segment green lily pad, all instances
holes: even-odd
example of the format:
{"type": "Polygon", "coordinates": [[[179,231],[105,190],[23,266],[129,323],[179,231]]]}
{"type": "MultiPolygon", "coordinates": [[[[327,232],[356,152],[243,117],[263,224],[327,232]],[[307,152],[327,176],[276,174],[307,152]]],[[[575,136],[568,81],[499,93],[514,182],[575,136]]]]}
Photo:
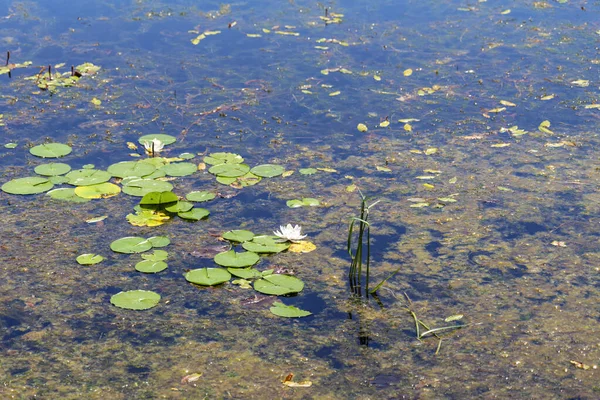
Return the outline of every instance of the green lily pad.
{"type": "Polygon", "coordinates": [[[250,167],[246,164],[230,164],[220,164],[212,166],[209,170],[210,173],[221,177],[229,178],[242,176],[250,171],[250,167]]]}
{"type": "Polygon", "coordinates": [[[166,211],[173,213],[181,213],[190,211],[193,207],[193,204],[189,202],[183,201],[178,201],[178,202],[172,205],[165,208],[166,211]]]}
{"type": "Polygon", "coordinates": [[[159,303],[161,296],[155,292],[143,290],[131,290],[118,293],[111,297],[110,302],[117,307],[125,309],[136,310],[144,310],[149,309],[155,306],[159,303]]]}
{"type": "Polygon", "coordinates": [[[302,198],[302,200],[295,199],[293,200],[288,200],[286,203],[287,206],[291,208],[295,208],[307,206],[319,206],[321,202],[317,199],[313,198],[302,198]]]}
{"type": "Polygon", "coordinates": [[[149,163],[136,161],[125,161],[110,165],[107,169],[107,172],[111,174],[112,176],[120,178],[133,177],[144,177],[153,173],[157,168],[153,165],[149,163]]]}
{"type": "Polygon", "coordinates": [[[270,312],[278,316],[290,318],[304,317],[313,314],[308,311],[302,310],[294,306],[285,305],[284,303],[280,302],[274,302],[272,307],[270,307],[270,312]]]}
{"type": "Polygon", "coordinates": [[[245,279],[253,279],[260,278],[264,276],[269,275],[273,273],[273,269],[268,270],[262,272],[254,268],[228,268],[227,270],[234,276],[245,279]]]}
{"type": "Polygon", "coordinates": [[[47,193],[51,198],[64,201],[68,201],[78,203],[84,203],[90,201],[90,199],[87,199],[77,196],[74,188],[60,188],[51,190],[47,193]]]}
{"type": "Polygon", "coordinates": [[[224,239],[241,243],[252,240],[253,237],[255,236],[254,233],[248,230],[231,230],[229,231],[224,233],[222,236],[224,239]]]}
{"type": "Polygon", "coordinates": [[[95,167],[95,165],[93,164],[86,164],[82,166],[82,169],[94,169],[95,167]]]}
{"type": "Polygon", "coordinates": [[[178,158],[179,158],[186,160],[192,159],[196,156],[194,154],[187,152],[179,155],[178,158]]]}
{"type": "Polygon", "coordinates": [[[64,176],[60,175],[58,176],[50,176],[48,177],[49,181],[53,183],[55,185],[64,184],[68,182],[70,180],[64,176]]]}
{"type": "Polygon", "coordinates": [[[254,289],[259,292],[271,295],[283,295],[300,292],[304,287],[304,282],[293,276],[282,274],[273,274],[264,277],[254,282],[254,289]]]}
{"type": "Polygon", "coordinates": [[[248,267],[254,265],[260,260],[260,256],[258,254],[251,252],[244,252],[236,253],[233,249],[228,251],[217,254],[214,258],[215,263],[221,266],[227,267],[238,268],[248,267]]]}
{"type": "Polygon", "coordinates": [[[314,168],[301,168],[300,170],[299,168],[299,173],[303,175],[310,175],[314,174],[318,172],[318,170],[314,168]]]}
{"type": "Polygon", "coordinates": [[[150,249],[154,246],[153,245],[150,240],[140,237],[126,237],[115,240],[111,243],[110,247],[114,252],[131,254],[132,253],[141,253],[150,249]]]}
{"type": "Polygon", "coordinates": [[[235,177],[227,177],[217,176],[216,179],[217,182],[224,185],[231,185],[237,181],[237,178],[235,177]]]}
{"type": "Polygon", "coordinates": [[[80,169],[76,170],[72,170],[64,176],[69,179],[68,184],[75,186],[86,186],[93,185],[106,182],[112,177],[111,174],[105,171],[93,169],[80,169]]]}
{"type": "Polygon", "coordinates": [[[159,226],[163,224],[171,218],[163,212],[159,211],[144,209],[139,209],[141,210],[136,210],[136,214],[129,214],[125,217],[129,223],[135,226],[147,226],[151,227],[155,226],[159,226]]]}
{"type": "Polygon", "coordinates": [[[187,162],[180,162],[176,163],[173,163],[165,165],[159,169],[163,170],[167,174],[165,175],[177,177],[192,175],[195,171],[196,172],[198,168],[195,164],[187,162]]]}
{"type": "Polygon", "coordinates": [[[210,192],[204,191],[192,191],[186,195],[186,199],[189,201],[198,202],[203,202],[213,200],[216,196],[215,194],[210,192]]]}
{"type": "Polygon", "coordinates": [[[203,208],[192,208],[190,211],[178,213],[178,216],[184,219],[192,220],[196,221],[204,218],[208,216],[210,213],[209,211],[203,208]]]}
{"type": "Polygon", "coordinates": [[[144,260],[139,262],[135,265],[135,269],[140,272],[147,273],[157,273],[167,269],[168,265],[164,261],[144,260]]]}
{"type": "Polygon", "coordinates": [[[45,158],[58,158],[67,155],[71,153],[72,149],[71,147],[65,144],[57,143],[48,143],[46,144],[39,145],[30,149],[30,153],[35,156],[45,158]]]}
{"type": "Polygon", "coordinates": [[[128,180],[125,184],[125,181],[122,182],[123,188],[123,192],[129,195],[136,196],[143,196],[148,193],[153,192],[161,192],[170,191],[173,189],[173,185],[169,182],[150,179],[134,179],[128,180]]]}
{"type": "Polygon", "coordinates": [[[84,254],[82,254],[77,257],[76,260],[79,264],[84,265],[91,265],[96,264],[104,260],[104,257],[100,255],[88,253],[84,254]]]}
{"type": "Polygon", "coordinates": [[[220,284],[226,282],[231,278],[231,274],[227,270],[220,268],[201,268],[199,269],[195,269],[190,271],[185,274],[185,279],[190,282],[200,285],[208,286],[212,286],[220,284]]]}
{"type": "Polygon", "coordinates": [[[98,184],[85,186],[79,186],[74,189],[75,194],[80,197],[87,199],[94,199],[110,197],[116,195],[121,192],[121,188],[117,185],[107,182],[98,184]]]}
{"type": "Polygon", "coordinates": [[[245,160],[240,155],[232,153],[222,152],[212,153],[204,157],[203,161],[207,164],[212,165],[225,164],[223,163],[232,164],[240,164],[245,160]]]}
{"type": "Polygon", "coordinates": [[[248,171],[245,175],[233,178],[228,178],[220,176],[216,176],[216,181],[222,184],[228,185],[232,187],[240,189],[245,187],[252,186],[260,182],[263,178],[256,175],[248,171]]]}
{"type": "Polygon", "coordinates": [[[54,176],[61,175],[65,174],[71,170],[70,165],[63,163],[49,163],[43,164],[37,166],[34,170],[37,174],[45,176],[54,176]]]}
{"type": "Polygon", "coordinates": [[[18,145],[17,143],[11,142],[9,143],[7,143],[3,146],[8,149],[13,149],[17,147],[18,145]]]}
{"type": "Polygon", "coordinates": [[[256,236],[250,241],[245,242],[241,245],[245,250],[250,251],[257,253],[278,253],[288,249],[291,243],[285,242],[278,242],[279,238],[275,236],[266,236],[256,236]]]}
{"type": "Polygon", "coordinates": [[[168,191],[161,192],[150,192],[145,194],[141,200],[139,204],[142,205],[161,205],[170,203],[174,203],[178,201],[178,196],[173,193],[174,192],[168,191]]]}
{"type": "Polygon", "coordinates": [[[37,177],[25,177],[11,180],[2,185],[1,190],[7,193],[12,194],[28,195],[29,194],[36,194],[48,191],[54,186],[47,178],[37,177]]]}
{"type": "Polygon", "coordinates": [[[253,167],[250,171],[254,174],[260,177],[265,177],[269,178],[281,175],[285,171],[284,167],[279,165],[269,164],[264,164],[253,167]]]}
{"type": "Polygon", "coordinates": [[[141,256],[144,260],[159,261],[163,261],[168,258],[168,252],[164,250],[155,250],[151,253],[141,254],[141,256]]]}
{"type": "Polygon", "coordinates": [[[138,142],[143,145],[144,145],[145,142],[151,142],[154,140],[152,139],[157,139],[161,141],[164,145],[168,145],[173,143],[177,140],[176,139],[175,137],[167,134],[150,134],[142,136],[138,140],[138,142]]]}
{"type": "Polygon", "coordinates": [[[163,247],[165,247],[170,244],[170,240],[168,237],[164,236],[154,236],[147,239],[152,245],[152,247],[158,248],[163,247]]]}

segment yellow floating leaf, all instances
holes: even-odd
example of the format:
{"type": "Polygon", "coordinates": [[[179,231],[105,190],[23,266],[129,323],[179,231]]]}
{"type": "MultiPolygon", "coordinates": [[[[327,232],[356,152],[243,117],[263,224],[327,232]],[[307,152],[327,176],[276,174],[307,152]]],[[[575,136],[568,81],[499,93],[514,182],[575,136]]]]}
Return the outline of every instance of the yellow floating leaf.
{"type": "Polygon", "coordinates": [[[540,100],[545,101],[553,99],[556,96],[553,94],[549,94],[551,95],[546,95],[541,97],[540,100]]]}
{"type": "Polygon", "coordinates": [[[325,167],[320,167],[315,169],[324,172],[333,173],[337,173],[338,171],[336,169],[325,167]]]}
{"type": "Polygon", "coordinates": [[[246,36],[250,38],[259,38],[263,36],[261,34],[257,34],[247,33],[246,36]]]}
{"type": "Polygon", "coordinates": [[[555,133],[549,129],[548,129],[551,125],[550,121],[546,120],[545,120],[538,126],[538,130],[544,133],[551,134],[555,133]]]}
{"type": "Polygon", "coordinates": [[[436,178],[435,176],[431,175],[426,175],[422,176],[417,176],[416,179],[423,180],[431,180],[436,178]]]}
{"type": "Polygon", "coordinates": [[[352,71],[345,68],[342,68],[338,71],[344,74],[353,74],[353,72],[352,71]]]}
{"type": "Polygon", "coordinates": [[[409,69],[404,70],[403,73],[404,76],[407,77],[413,74],[413,70],[409,68],[409,69]]]}
{"type": "Polygon", "coordinates": [[[515,107],[516,105],[516,104],[509,101],[504,100],[500,100],[500,104],[504,105],[505,106],[515,107]]]}
{"type": "Polygon", "coordinates": [[[408,123],[406,123],[403,127],[405,131],[410,132],[412,132],[412,126],[408,123]]]}
{"type": "Polygon", "coordinates": [[[445,203],[452,203],[457,202],[457,200],[451,197],[441,197],[436,199],[439,201],[445,203]]]}
{"type": "Polygon", "coordinates": [[[392,170],[390,168],[381,166],[376,166],[376,168],[378,171],[387,172],[391,172],[392,170]]]}
{"type": "Polygon", "coordinates": [[[320,74],[327,75],[328,75],[330,71],[328,70],[330,69],[324,69],[320,71],[322,73],[320,74]]]}
{"type": "Polygon", "coordinates": [[[457,181],[457,177],[455,177],[451,178],[448,182],[448,183],[453,184],[455,184],[457,181]]]}
{"type": "Polygon", "coordinates": [[[491,147],[497,148],[501,148],[510,146],[510,143],[498,143],[496,144],[492,144],[491,147]]]}
{"type": "Polygon", "coordinates": [[[314,243],[307,241],[300,241],[298,242],[292,243],[288,249],[288,251],[296,253],[306,253],[314,251],[316,249],[316,245],[314,243]]]}
{"type": "Polygon", "coordinates": [[[283,177],[287,177],[291,176],[294,172],[293,170],[290,170],[283,172],[281,176],[283,177]]]}
{"type": "Polygon", "coordinates": [[[500,107],[498,108],[494,108],[487,111],[490,113],[499,113],[506,110],[506,108],[504,107],[500,107]]]}
{"type": "Polygon", "coordinates": [[[417,122],[421,120],[414,118],[413,118],[407,118],[403,119],[399,119],[398,122],[404,123],[417,122]]]}
{"type": "Polygon", "coordinates": [[[98,99],[95,96],[91,101],[91,103],[97,106],[101,105],[102,101],[98,99]]]}
{"type": "Polygon", "coordinates": [[[348,185],[345,189],[346,192],[352,192],[356,191],[357,187],[355,184],[352,184],[348,185]]]}
{"type": "Polygon", "coordinates": [[[300,91],[303,93],[306,94],[313,94],[313,92],[309,90],[304,90],[306,89],[300,91]]]}
{"type": "Polygon", "coordinates": [[[423,202],[419,203],[412,204],[408,207],[415,208],[419,208],[428,207],[430,204],[426,202],[423,202]]]}
{"type": "Polygon", "coordinates": [[[572,360],[569,362],[575,366],[575,367],[580,369],[587,370],[591,369],[591,366],[588,365],[577,361],[572,360]]]}
{"type": "Polygon", "coordinates": [[[205,35],[207,36],[220,34],[221,32],[220,30],[217,30],[213,31],[205,31],[204,34],[205,35]]]}
{"type": "Polygon", "coordinates": [[[206,164],[202,162],[198,164],[198,170],[206,170],[206,164]]]}
{"type": "Polygon", "coordinates": [[[384,128],[389,126],[390,124],[391,123],[387,120],[385,120],[380,123],[380,127],[384,127],[384,128]]]}
{"type": "Polygon", "coordinates": [[[408,151],[414,154],[422,154],[424,153],[420,150],[416,149],[412,149],[408,151]]]}
{"type": "Polygon", "coordinates": [[[436,153],[437,153],[438,149],[436,148],[428,148],[423,152],[427,155],[432,155],[436,153]]]}
{"type": "Polygon", "coordinates": [[[499,14],[506,15],[511,13],[511,11],[512,10],[508,9],[503,11],[499,14]]]}
{"type": "Polygon", "coordinates": [[[194,382],[199,380],[202,375],[202,373],[195,373],[184,376],[181,380],[181,384],[185,384],[194,382]]]}
{"type": "Polygon", "coordinates": [[[337,91],[329,93],[329,96],[337,96],[341,94],[341,91],[337,91]]]}
{"type": "Polygon", "coordinates": [[[579,80],[577,80],[570,82],[573,85],[580,87],[588,87],[589,85],[589,80],[577,79],[579,80]]]}
{"type": "Polygon", "coordinates": [[[433,184],[425,183],[424,182],[423,187],[425,187],[427,189],[433,189],[436,187],[433,184]]]}
{"type": "Polygon", "coordinates": [[[274,32],[277,34],[284,35],[294,36],[298,36],[301,35],[297,32],[287,31],[278,31],[280,30],[274,32]]]}
{"type": "Polygon", "coordinates": [[[95,217],[88,219],[85,220],[85,222],[90,224],[92,223],[96,223],[102,221],[108,217],[109,216],[104,215],[104,216],[95,217]]]}
{"type": "Polygon", "coordinates": [[[381,77],[378,75],[373,75],[373,79],[376,81],[381,81],[381,77]]]}
{"type": "Polygon", "coordinates": [[[200,34],[195,38],[191,40],[192,44],[196,45],[199,44],[200,41],[206,38],[207,37],[203,34],[200,34]]]}
{"type": "Polygon", "coordinates": [[[261,30],[265,33],[269,33],[272,31],[266,28],[264,28],[261,30]]]}
{"type": "Polygon", "coordinates": [[[127,145],[128,149],[133,150],[137,150],[138,148],[138,147],[135,143],[131,142],[127,142],[127,145]]]}
{"type": "Polygon", "coordinates": [[[359,123],[357,126],[358,131],[363,132],[364,132],[368,131],[368,129],[366,125],[362,123],[359,123]]]}
{"type": "Polygon", "coordinates": [[[439,174],[443,172],[441,170],[427,169],[422,170],[426,173],[428,173],[439,174]]]}
{"type": "Polygon", "coordinates": [[[585,108],[588,109],[600,109],[600,104],[592,104],[588,105],[585,105],[585,108]]]}

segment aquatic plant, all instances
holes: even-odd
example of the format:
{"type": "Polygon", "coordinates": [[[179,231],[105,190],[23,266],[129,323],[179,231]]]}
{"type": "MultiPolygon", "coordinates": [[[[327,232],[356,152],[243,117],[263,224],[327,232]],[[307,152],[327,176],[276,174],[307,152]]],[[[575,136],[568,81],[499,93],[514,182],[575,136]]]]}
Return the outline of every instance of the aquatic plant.
{"type": "Polygon", "coordinates": [[[273,233],[283,241],[297,242],[305,238],[308,235],[301,235],[301,226],[297,225],[293,226],[290,223],[286,226],[280,226],[280,231],[273,231],[273,233]]]}

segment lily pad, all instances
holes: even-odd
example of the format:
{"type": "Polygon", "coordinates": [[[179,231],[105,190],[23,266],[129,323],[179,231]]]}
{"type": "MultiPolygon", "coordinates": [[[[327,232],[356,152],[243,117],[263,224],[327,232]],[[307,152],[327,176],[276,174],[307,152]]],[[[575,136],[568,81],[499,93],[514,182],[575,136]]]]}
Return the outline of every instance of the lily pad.
{"type": "Polygon", "coordinates": [[[65,144],[57,143],[48,143],[46,144],[39,145],[30,149],[30,153],[35,156],[45,158],[57,158],[62,157],[71,153],[73,148],[65,144]]]}
{"type": "Polygon", "coordinates": [[[134,161],[125,161],[110,165],[107,169],[107,172],[111,174],[112,176],[120,178],[133,177],[141,177],[149,175],[153,173],[156,169],[156,167],[150,163],[134,161]]]}
{"type": "Polygon", "coordinates": [[[169,191],[165,191],[161,192],[152,192],[146,193],[140,201],[139,205],[159,205],[177,202],[179,198],[173,192],[169,191]]]}
{"type": "Polygon", "coordinates": [[[62,175],[68,173],[71,169],[70,165],[63,163],[49,163],[43,164],[37,166],[34,170],[37,174],[45,176],[55,176],[62,175]]]}
{"type": "Polygon", "coordinates": [[[77,196],[74,188],[60,188],[51,190],[47,193],[51,198],[64,201],[69,201],[77,203],[82,203],[90,201],[90,199],[87,199],[77,196]]]}
{"type": "Polygon", "coordinates": [[[260,260],[260,256],[258,254],[251,252],[241,252],[237,253],[233,249],[228,251],[217,254],[214,258],[215,263],[221,266],[227,267],[240,268],[247,267],[251,266],[255,264],[260,260]]]}
{"type": "Polygon", "coordinates": [[[143,196],[148,193],[153,192],[159,192],[170,191],[173,189],[173,185],[169,182],[150,179],[133,179],[126,181],[128,182],[123,181],[123,192],[129,195],[136,196],[143,196]]]}
{"type": "Polygon", "coordinates": [[[230,178],[242,176],[250,171],[250,167],[246,164],[230,164],[220,164],[212,166],[209,170],[210,173],[216,175],[220,177],[230,178]]]}
{"type": "Polygon", "coordinates": [[[306,206],[319,206],[321,202],[317,199],[313,198],[303,198],[300,200],[296,199],[287,201],[286,205],[291,208],[296,208],[306,206]]]}
{"type": "Polygon", "coordinates": [[[193,207],[193,204],[189,202],[183,201],[178,201],[178,202],[172,205],[165,208],[166,211],[173,213],[181,213],[190,211],[193,207]]]}
{"type": "Polygon", "coordinates": [[[177,140],[174,136],[166,134],[149,134],[143,136],[138,139],[138,142],[143,145],[144,145],[145,142],[151,142],[154,140],[152,139],[157,139],[161,141],[164,145],[168,145],[173,143],[177,140]]]}
{"type": "Polygon", "coordinates": [[[157,273],[167,269],[168,265],[164,261],[144,260],[139,262],[135,265],[135,269],[140,272],[147,273],[157,273]]]}
{"type": "Polygon", "coordinates": [[[162,170],[167,174],[165,175],[171,176],[178,177],[191,175],[198,170],[196,164],[191,163],[187,162],[179,162],[175,163],[167,164],[160,168],[162,170]]]}
{"type": "Polygon", "coordinates": [[[245,279],[253,279],[260,278],[263,276],[262,272],[254,268],[228,268],[227,270],[234,276],[245,279]]]}
{"type": "Polygon", "coordinates": [[[164,236],[154,236],[147,239],[152,245],[152,247],[158,248],[163,247],[165,247],[170,244],[170,240],[168,237],[164,236]]]}
{"type": "Polygon", "coordinates": [[[110,247],[114,252],[131,254],[132,253],[141,253],[150,249],[154,246],[153,245],[150,240],[140,237],[126,237],[115,240],[111,243],[110,247]]]}
{"type": "Polygon", "coordinates": [[[105,182],[103,183],[86,186],[80,186],[74,189],[75,194],[80,197],[87,199],[91,199],[106,198],[114,196],[121,192],[121,188],[113,183],[105,182]]]}
{"type": "Polygon", "coordinates": [[[216,196],[215,194],[210,192],[204,191],[192,191],[186,195],[186,199],[189,201],[198,202],[203,202],[213,200],[216,196]]]}
{"type": "Polygon", "coordinates": [[[141,256],[144,260],[159,261],[163,261],[168,258],[168,252],[164,250],[154,250],[154,252],[152,253],[141,254],[141,256]]]}
{"type": "Polygon", "coordinates": [[[60,175],[58,176],[50,176],[48,177],[49,181],[56,185],[67,183],[70,180],[64,176],[60,175]]]}
{"type": "Polygon", "coordinates": [[[190,211],[178,213],[178,216],[184,219],[192,220],[196,221],[204,218],[208,216],[210,213],[209,211],[203,208],[192,208],[190,211]]]}
{"type": "Polygon", "coordinates": [[[314,174],[318,172],[318,170],[314,168],[301,168],[303,169],[299,169],[299,173],[303,175],[310,175],[314,174]]]}
{"type": "Polygon", "coordinates": [[[93,185],[106,182],[112,177],[111,174],[105,171],[93,169],[80,169],[71,171],[64,176],[69,179],[68,184],[76,186],[86,186],[93,185]]]}
{"type": "Polygon", "coordinates": [[[199,269],[195,269],[190,271],[185,274],[185,279],[190,282],[200,285],[208,286],[212,286],[220,284],[226,282],[231,278],[231,274],[227,270],[220,268],[201,268],[199,269]]]}
{"type": "Polygon", "coordinates": [[[161,296],[155,292],[143,290],[131,290],[129,291],[123,291],[112,296],[110,302],[117,307],[125,309],[136,310],[145,310],[154,307],[159,303],[161,296]]]}
{"type": "Polygon", "coordinates": [[[77,257],[76,260],[79,264],[84,265],[91,265],[96,264],[104,260],[104,257],[100,255],[88,253],[84,254],[82,254],[77,257]]]}
{"type": "Polygon", "coordinates": [[[254,289],[259,292],[271,295],[283,295],[300,292],[304,287],[304,282],[293,276],[282,274],[273,274],[264,277],[254,282],[254,289]]]}
{"type": "Polygon", "coordinates": [[[150,226],[148,227],[158,226],[163,224],[171,218],[163,212],[152,210],[139,210],[134,214],[128,214],[126,217],[127,221],[132,225],[137,226],[150,226]]]}
{"type": "Polygon", "coordinates": [[[304,317],[313,314],[308,311],[302,310],[294,306],[286,305],[281,302],[274,302],[272,307],[270,307],[270,312],[278,316],[290,318],[304,317]]]}
{"type": "Polygon", "coordinates": [[[230,164],[240,164],[245,160],[240,155],[232,153],[222,152],[212,153],[202,159],[206,164],[215,165],[227,163],[230,164]]]}
{"type": "Polygon", "coordinates": [[[7,193],[12,194],[28,195],[29,194],[36,194],[48,191],[54,186],[47,178],[37,177],[25,177],[11,180],[2,185],[1,190],[7,193]]]}
{"type": "Polygon", "coordinates": [[[256,236],[250,241],[245,242],[241,245],[245,250],[257,253],[278,253],[288,249],[291,243],[285,242],[277,242],[278,238],[273,236],[256,236]]]}
{"type": "Polygon", "coordinates": [[[224,233],[222,236],[224,239],[241,243],[252,240],[253,237],[255,236],[254,233],[248,230],[231,230],[229,231],[224,233]]]}
{"type": "Polygon", "coordinates": [[[253,167],[250,171],[254,174],[260,177],[267,177],[269,178],[281,175],[285,171],[284,167],[279,165],[269,164],[264,164],[253,167]]]}

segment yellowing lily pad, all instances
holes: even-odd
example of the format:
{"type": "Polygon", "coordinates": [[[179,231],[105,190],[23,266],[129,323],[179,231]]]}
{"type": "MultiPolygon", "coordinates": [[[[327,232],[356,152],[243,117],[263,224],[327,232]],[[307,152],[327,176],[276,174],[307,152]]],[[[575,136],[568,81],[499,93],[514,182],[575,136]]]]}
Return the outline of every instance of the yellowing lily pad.
{"type": "Polygon", "coordinates": [[[292,243],[288,249],[288,251],[296,253],[306,253],[314,251],[316,249],[316,245],[314,243],[307,241],[300,241],[298,242],[292,243]]]}
{"type": "Polygon", "coordinates": [[[121,188],[113,183],[105,182],[100,184],[85,186],[79,186],[74,189],[75,194],[80,197],[87,199],[91,199],[106,198],[114,196],[121,192],[121,188]]]}

